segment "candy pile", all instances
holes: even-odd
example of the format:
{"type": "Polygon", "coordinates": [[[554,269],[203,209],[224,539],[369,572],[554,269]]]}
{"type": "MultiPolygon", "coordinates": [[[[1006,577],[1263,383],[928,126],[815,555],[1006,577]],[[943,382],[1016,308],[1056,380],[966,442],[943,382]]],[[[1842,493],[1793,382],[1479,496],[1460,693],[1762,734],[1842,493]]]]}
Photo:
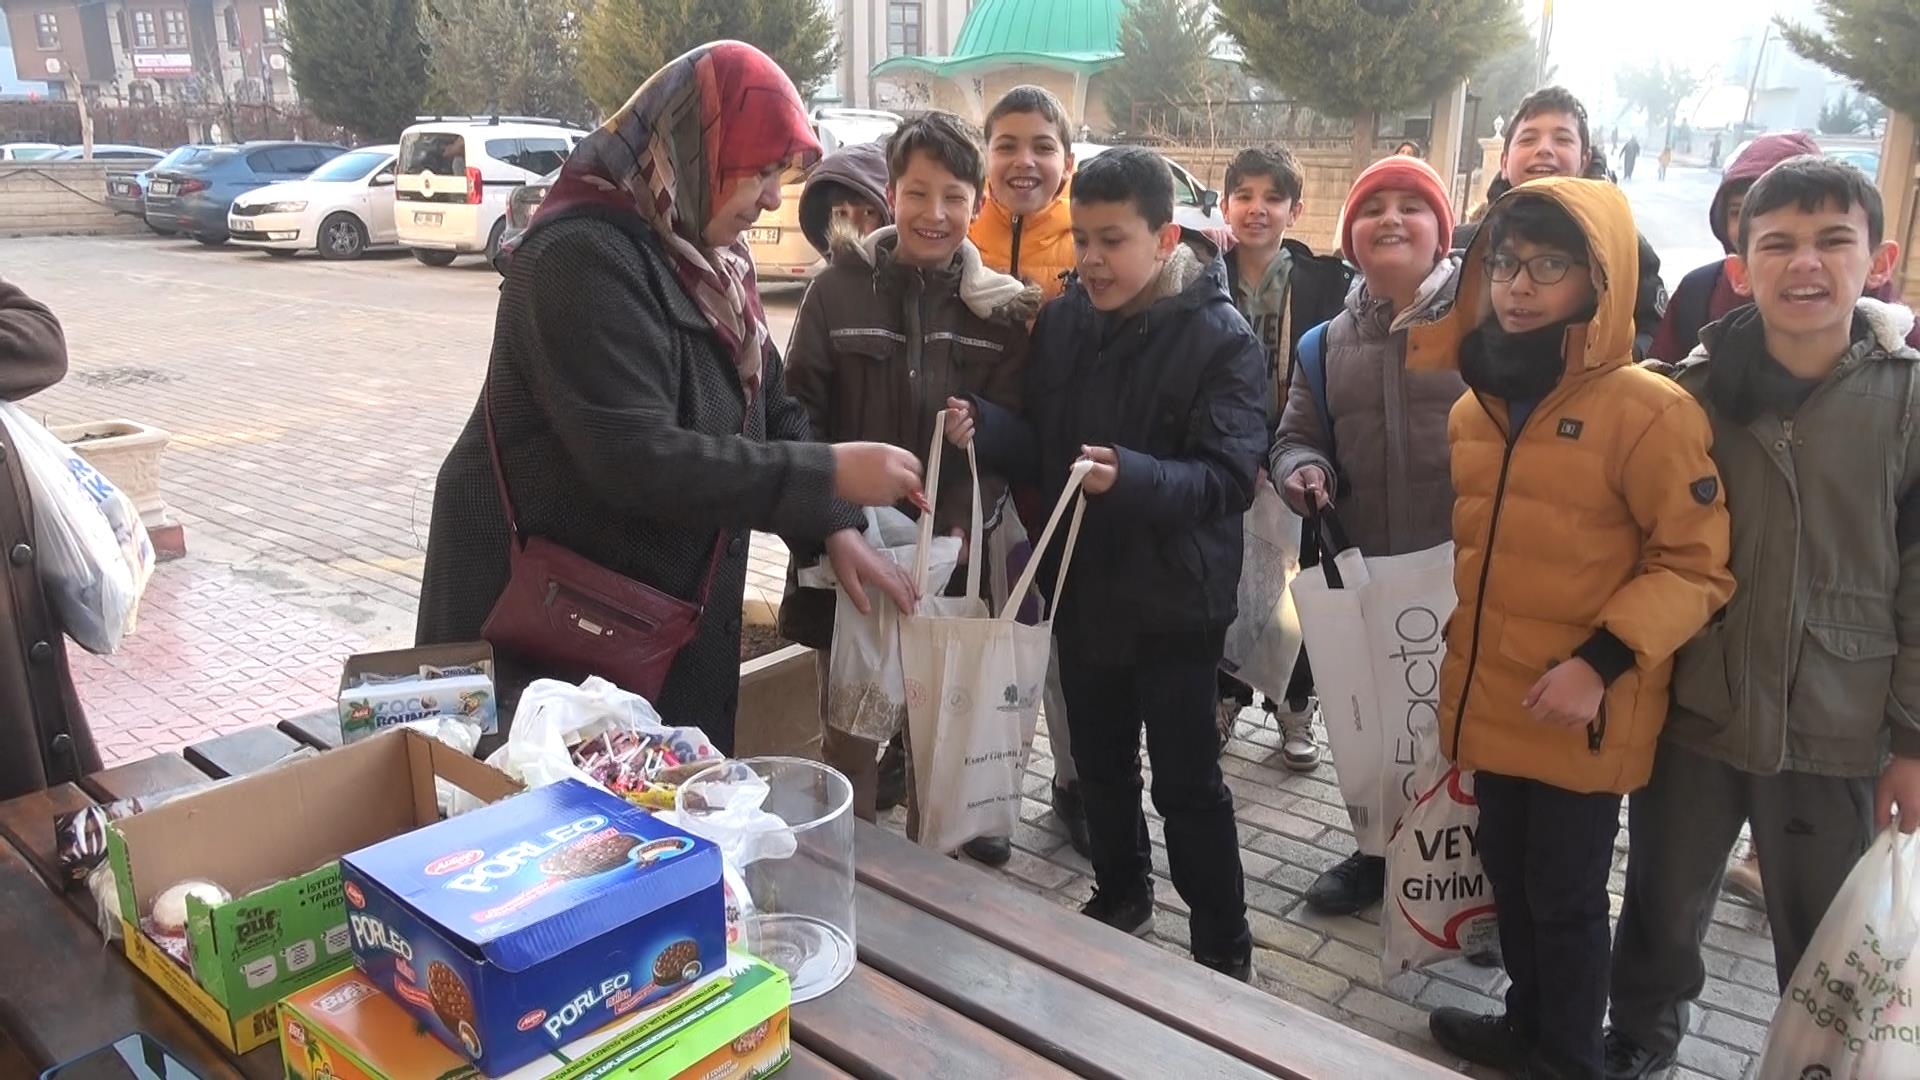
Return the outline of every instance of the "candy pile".
{"type": "Polygon", "coordinates": [[[634,804],[653,811],[673,808],[677,786],[701,770],[721,760],[722,754],[695,728],[659,729],[607,731],[572,748],[573,762],[593,780],[634,804]]]}

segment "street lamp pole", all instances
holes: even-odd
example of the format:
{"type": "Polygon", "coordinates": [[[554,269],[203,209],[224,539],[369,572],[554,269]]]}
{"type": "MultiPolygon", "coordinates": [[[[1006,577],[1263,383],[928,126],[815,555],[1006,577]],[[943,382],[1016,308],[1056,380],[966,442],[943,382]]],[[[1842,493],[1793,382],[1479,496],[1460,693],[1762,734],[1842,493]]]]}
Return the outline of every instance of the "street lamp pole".
{"type": "Polygon", "coordinates": [[[1763,33],[1750,78],[1742,121],[1742,133],[1751,126],[1751,118],[1758,84],[1770,36],[1772,25],[1770,21],[1763,25],[1763,33]]]}

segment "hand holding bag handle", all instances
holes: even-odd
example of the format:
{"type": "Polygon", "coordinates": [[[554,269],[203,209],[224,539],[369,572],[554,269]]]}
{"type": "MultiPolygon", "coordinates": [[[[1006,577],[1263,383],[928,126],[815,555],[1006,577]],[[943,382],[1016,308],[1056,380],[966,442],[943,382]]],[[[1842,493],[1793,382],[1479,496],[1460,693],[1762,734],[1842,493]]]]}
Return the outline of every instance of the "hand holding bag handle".
{"type": "Polygon", "coordinates": [[[1319,564],[1329,588],[1339,589],[1346,587],[1336,563],[1337,557],[1353,547],[1347,532],[1334,506],[1310,507],[1308,522],[1318,533],[1322,546],[1319,564]]]}
{"type": "MultiPolygon", "coordinates": [[[[977,598],[981,595],[981,574],[986,551],[983,538],[984,525],[977,456],[974,445],[970,442],[967,449],[971,489],[971,509],[967,569],[966,596],[977,598]]],[[[929,596],[929,556],[933,539],[934,513],[929,509],[922,512],[913,575],[918,595],[929,596]]],[[[932,442],[928,457],[926,476],[937,500],[942,461],[947,410],[941,410],[936,417],[932,442]]]]}

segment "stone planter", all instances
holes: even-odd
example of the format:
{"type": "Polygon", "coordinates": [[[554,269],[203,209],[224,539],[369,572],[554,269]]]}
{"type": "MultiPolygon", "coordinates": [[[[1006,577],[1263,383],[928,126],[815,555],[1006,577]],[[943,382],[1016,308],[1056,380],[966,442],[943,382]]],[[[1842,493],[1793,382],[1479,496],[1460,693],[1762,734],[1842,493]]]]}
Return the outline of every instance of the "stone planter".
{"type": "Polygon", "coordinates": [[[125,419],[117,419],[52,427],[48,429],[114,483],[134,502],[160,559],[178,558],[186,553],[182,527],[173,521],[161,491],[161,458],[171,438],[166,430],[125,419]]]}
{"type": "Polygon", "coordinates": [[[742,664],[736,720],[735,756],[788,755],[821,760],[820,692],[814,650],[796,643],[742,664]]]}

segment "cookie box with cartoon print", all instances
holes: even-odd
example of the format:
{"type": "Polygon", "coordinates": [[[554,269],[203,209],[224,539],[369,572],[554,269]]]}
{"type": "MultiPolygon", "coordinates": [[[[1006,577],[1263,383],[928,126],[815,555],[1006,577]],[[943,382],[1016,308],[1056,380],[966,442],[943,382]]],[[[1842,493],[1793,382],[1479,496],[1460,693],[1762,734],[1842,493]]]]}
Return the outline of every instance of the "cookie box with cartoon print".
{"type": "Polygon", "coordinates": [[[484,736],[498,732],[497,703],[493,679],[494,655],[486,642],[426,646],[350,656],[344,665],[337,702],[343,744],[350,744],[380,731],[407,723],[439,717],[454,717],[472,725],[484,736]]]}
{"type": "Polygon", "coordinates": [[[664,996],[724,964],[726,956],[721,857],[714,845],[674,828],[619,798],[579,780],[565,780],[343,857],[343,886],[356,965],[450,1047],[461,1051],[485,1073],[504,1073],[664,996]]]}
{"type": "MultiPolygon", "coordinates": [[[[789,982],[778,968],[736,951],[727,970],[704,976],[676,996],[634,1012],[494,1080],[747,1080],[776,1072],[790,1057],[789,982]]],[[[289,1080],[486,1080],[463,1056],[450,1050],[356,969],[351,969],[289,996],[280,1007],[281,1053],[289,1080]]]]}

